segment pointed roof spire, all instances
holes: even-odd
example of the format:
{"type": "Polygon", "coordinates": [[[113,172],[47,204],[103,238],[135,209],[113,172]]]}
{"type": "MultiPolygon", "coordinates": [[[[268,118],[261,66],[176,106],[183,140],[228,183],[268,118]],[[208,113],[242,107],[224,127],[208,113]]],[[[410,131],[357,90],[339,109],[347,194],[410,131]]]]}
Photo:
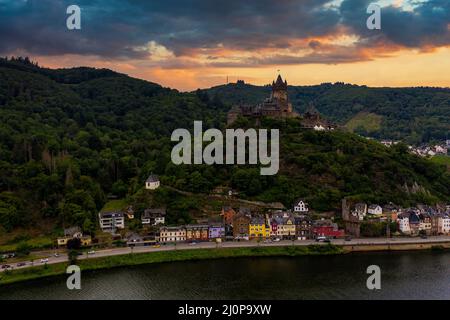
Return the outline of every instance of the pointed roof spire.
{"type": "Polygon", "coordinates": [[[284,83],[280,74],[279,74],[276,81],[276,84],[284,84],[284,83]]]}

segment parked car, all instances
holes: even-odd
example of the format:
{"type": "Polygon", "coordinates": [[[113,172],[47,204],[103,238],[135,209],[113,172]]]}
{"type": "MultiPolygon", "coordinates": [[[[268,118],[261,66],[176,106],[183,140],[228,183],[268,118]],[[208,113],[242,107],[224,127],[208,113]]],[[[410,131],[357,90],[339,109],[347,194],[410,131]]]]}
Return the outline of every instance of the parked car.
{"type": "Polygon", "coordinates": [[[0,268],[5,269],[11,268],[11,266],[6,264],[7,265],[2,265],[2,267],[0,268]]]}
{"type": "Polygon", "coordinates": [[[19,264],[18,262],[16,266],[19,267],[25,266],[27,264],[24,262],[19,262],[19,264]]]}
{"type": "Polygon", "coordinates": [[[92,251],[89,251],[86,253],[92,255],[96,253],[94,250],[90,250],[92,251]]]}
{"type": "Polygon", "coordinates": [[[48,258],[44,258],[39,261],[42,263],[46,263],[50,260],[48,258]]]}
{"type": "Polygon", "coordinates": [[[282,240],[279,238],[275,238],[271,241],[276,242],[278,242],[282,240]]]}
{"type": "Polygon", "coordinates": [[[346,236],[345,239],[345,241],[351,241],[352,239],[352,237],[350,236],[346,236]]]}
{"type": "Polygon", "coordinates": [[[319,236],[316,238],[316,242],[330,242],[330,241],[327,237],[323,236],[319,236]]]}

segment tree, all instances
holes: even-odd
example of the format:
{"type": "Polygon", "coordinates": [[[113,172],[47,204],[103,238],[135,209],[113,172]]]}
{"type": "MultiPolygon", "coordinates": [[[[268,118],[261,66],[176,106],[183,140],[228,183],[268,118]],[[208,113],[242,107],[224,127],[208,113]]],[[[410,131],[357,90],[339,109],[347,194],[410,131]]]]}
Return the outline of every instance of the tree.
{"type": "Polygon", "coordinates": [[[68,256],[69,264],[71,265],[75,265],[77,264],[78,254],[79,256],[79,251],[77,250],[71,250],[68,252],[68,256]]]}
{"type": "Polygon", "coordinates": [[[79,238],[75,237],[75,238],[70,239],[67,241],[67,245],[66,245],[68,250],[79,250],[81,247],[81,240],[79,238]]]}
{"type": "Polygon", "coordinates": [[[20,242],[22,243],[19,243],[16,249],[17,254],[20,256],[25,256],[29,255],[31,250],[31,246],[25,242],[20,242]]]}

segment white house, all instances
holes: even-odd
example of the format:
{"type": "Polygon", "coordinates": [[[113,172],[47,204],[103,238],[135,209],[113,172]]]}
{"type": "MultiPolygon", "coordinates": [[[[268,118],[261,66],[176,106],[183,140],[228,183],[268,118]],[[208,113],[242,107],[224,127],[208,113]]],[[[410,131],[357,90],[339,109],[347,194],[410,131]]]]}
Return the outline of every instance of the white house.
{"type": "Polygon", "coordinates": [[[312,128],[316,131],[324,131],[326,130],[325,127],[324,127],[321,125],[316,125],[312,128]]]}
{"type": "Polygon", "coordinates": [[[154,225],[163,224],[165,223],[165,219],[166,211],[165,209],[146,209],[142,215],[141,217],[141,221],[143,225],[154,225]]]}
{"type": "Polygon", "coordinates": [[[308,205],[304,200],[300,199],[296,201],[294,205],[294,212],[301,213],[308,213],[309,210],[308,205]]]}
{"type": "Polygon", "coordinates": [[[356,203],[355,206],[354,210],[352,212],[353,215],[358,217],[360,219],[358,220],[363,220],[367,213],[367,204],[365,203],[356,203]]]}
{"type": "Polygon", "coordinates": [[[117,229],[123,229],[125,226],[124,212],[100,212],[99,214],[99,218],[100,226],[103,231],[108,232],[114,233],[117,229]]]}
{"type": "Polygon", "coordinates": [[[368,207],[368,214],[375,215],[381,215],[382,213],[382,207],[378,205],[374,204],[368,207]]]}
{"type": "Polygon", "coordinates": [[[439,218],[438,223],[438,234],[442,234],[446,235],[450,234],[450,216],[443,216],[439,218]]]}
{"type": "Polygon", "coordinates": [[[151,190],[153,190],[157,189],[160,185],[160,181],[158,177],[158,176],[151,174],[147,179],[145,185],[146,189],[151,190]]]}
{"type": "Polygon", "coordinates": [[[410,234],[411,232],[410,226],[409,223],[409,218],[406,216],[399,216],[397,220],[399,229],[403,234],[410,234]]]}
{"type": "Polygon", "coordinates": [[[186,241],[186,229],[183,227],[164,227],[160,228],[160,242],[162,243],[177,242],[186,241]]]}

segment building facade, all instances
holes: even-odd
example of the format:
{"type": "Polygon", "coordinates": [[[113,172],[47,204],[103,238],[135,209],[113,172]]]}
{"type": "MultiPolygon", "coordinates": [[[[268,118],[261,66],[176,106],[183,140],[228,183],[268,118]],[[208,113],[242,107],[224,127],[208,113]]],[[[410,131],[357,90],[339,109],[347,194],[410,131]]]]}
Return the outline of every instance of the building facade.
{"type": "Polygon", "coordinates": [[[186,241],[208,241],[209,231],[209,226],[207,225],[197,224],[195,225],[188,225],[185,227],[186,231],[186,241]]]}
{"type": "Polygon", "coordinates": [[[250,219],[249,228],[249,237],[253,239],[256,238],[266,238],[270,237],[270,229],[265,220],[263,217],[254,217],[250,219]]]}
{"type": "Polygon", "coordinates": [[[104,232],[108,232],[115,233],[117,229],[121,229],[125,228],[125,222],[124,213],[122,212],[100,212],[99,215],[99,219],[100,227],[104,232]]]}
{"type": "Polygon", "coordinates": [[[309,210],[308,205],[303,199],[298,199],[294,204],[293,209],[295,213],[304,214],[308,213],[309,210]]]}
{"type": "Polygon", "coordinates": [[[157,189],[160,185],[160,181],[158,176],[156,175],[151,174],[147,179],[145,183],[145,186],[147,190],[153,190],[157,189]]]}
{"type": "Polygon", "coordinates": [[[183,227],[162,227],[160,228],[159,241],[162,243],[181,242],[186,241],[186,229],[183,227]]]}
{"type": "Polygon", "coordinates": [[[250,219],[251,219],[248,215],[242,213],[236,214],[233,219],[233,234],[234,238],[248,237],[249,235],[249,229],[250,219]]]}
{"type": "Polygon", "coordinates": [[[216,225],[210,225],[208,231],[208,236],[209,240],[222,239],[226,238],[225,237],[225,229],[224,225],[218,224],[216,225]]]}

